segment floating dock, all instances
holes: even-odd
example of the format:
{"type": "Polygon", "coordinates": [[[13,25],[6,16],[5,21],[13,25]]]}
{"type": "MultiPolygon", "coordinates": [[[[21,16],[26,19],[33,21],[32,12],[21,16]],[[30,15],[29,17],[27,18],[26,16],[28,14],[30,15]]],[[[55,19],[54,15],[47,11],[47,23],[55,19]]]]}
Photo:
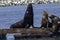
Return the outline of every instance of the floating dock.
{"type": "MultiPolygon", "coordinates": [[[[27,28],[20,28],[19,30],[17,27],[16,29],[0,29],[0,34],[2,36],[1,39],[3,39],[3,37],[6,38],[6,35],[8,32],[10,34],[16,33],[16,35],[14,35],[15,39],[18,39],[18,38],[33,38],[36,37],[39,38],[39,37],[51,37],[54,31],[52,28],[28,28],[28,29],[27,28]],[[18,33],[19,33],[19,34],[18,33]]],[[[59,36],[60,34],[58,34],[59,36]]],[[[59,33],[60,33],[60,32],[59,33]]]]}
{"type": "Polygon", "coordinates": [[[28,34],[30,33],[35,34],[48,34],[53,32],[51,32],[53,29],[41,28],[28,28],[30,29],[24,28],[19,28],[21,29],[15,28],[17,29],[0,29],[0,34],[4,34],[11,33],[17,33],[28,34]]]}

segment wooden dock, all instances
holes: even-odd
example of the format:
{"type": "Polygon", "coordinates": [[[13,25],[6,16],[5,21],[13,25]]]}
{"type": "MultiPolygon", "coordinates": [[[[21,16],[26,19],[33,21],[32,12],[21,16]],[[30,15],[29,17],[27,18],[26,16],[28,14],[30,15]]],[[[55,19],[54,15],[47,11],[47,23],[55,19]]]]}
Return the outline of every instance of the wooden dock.
{"type": "MultiPolygon", "coordinates": [[[[54,32],[52,28],[28,28],[30,29],[24,28],[19,28],[21,29],[15,28],[17,29],[0,29],[0,31],[1,39],[6,38],[6,34],[9,33],[11,34],[16,33],[20,33],[13,36],[17,39],[18,38],[26,38],[24,37],[28,38],[41,37],[50,37],[53,33],[54,32]]],[[[59,35],[60,35],[60,34],[59,33],[59,35]]]]}
{"type": "Polygon", "coordinates": [[[17,29],[0,29],[0,34],[4,34],[11,33],[21,33],[26,34],[30,33],[35,34],[46,34],[53,33],[51,31],[54,29],[50,29],[50,30],[46,28],[41,28],[43,29],[39,28],[32,28],[28,29],[24,28],[19,29],[15,28],[17,29]]]}

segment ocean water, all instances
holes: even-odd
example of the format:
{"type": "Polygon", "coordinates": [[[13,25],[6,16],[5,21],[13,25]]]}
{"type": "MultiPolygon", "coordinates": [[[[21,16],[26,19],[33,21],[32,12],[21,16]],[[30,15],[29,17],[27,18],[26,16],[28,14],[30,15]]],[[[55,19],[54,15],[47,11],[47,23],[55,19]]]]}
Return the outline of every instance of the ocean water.
{"type": "MultiPolygon", "coordinates": [[[[0,7],[0,29],[9,29],[11,24],[15,23],[16,22],[21,20],[22,19],[23,19],[27,6],[28,5],[24,5],[20,6],[14,6],[4,7],[0,7]]],[[[60,17],[60,3],[57,3],[53,4],[40,4],[36,5],[38,4],[34,5],[33,4],[34,17],[34,26],[36,27],[40,27],[41,25],[42,15],[44,10],[51,14],[55,15],[59,17],[60,17]]],[[[8,34],[7,33],[7,38],[10,38],[10,37],[14,38],[12,35],[8,34]]],[[[54,38],[52,38],[52,40],[57,40],[54,38]]],[[[50,38],[44,38],[47,40],[50,38]]],[[[39,39],[42,40],[44,39],[39,39]]],[[[11,39],[9,39],[9,40],[10,40],[11,39]]]]}

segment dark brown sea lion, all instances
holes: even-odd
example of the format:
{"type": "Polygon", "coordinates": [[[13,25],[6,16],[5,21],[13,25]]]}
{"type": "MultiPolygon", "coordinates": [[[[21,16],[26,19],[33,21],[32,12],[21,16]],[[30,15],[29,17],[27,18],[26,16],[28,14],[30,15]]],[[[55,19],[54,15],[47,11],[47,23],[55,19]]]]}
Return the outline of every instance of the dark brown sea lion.
{"type": "Polygon", "coordinates": [[[33,8],[31,2],[27,7],[27,9],[24,16],[24,17],[25,18],[20,21],[13,24],[12,24],[10,28],[28,28],[32,25],[33,28],[33,15],[34,17],[33,12],[33,8]]]}
{"type": "Polygon", "coordinates": [[[24,23],[26,23],[28,25],[25,27],[29,28],[30,26],[34,27],[33,22],[34,24],[33,20],[33,16],[34,16],[33,12],[33,8],[31,2],[28,6],[24,16],[24,23]]]}

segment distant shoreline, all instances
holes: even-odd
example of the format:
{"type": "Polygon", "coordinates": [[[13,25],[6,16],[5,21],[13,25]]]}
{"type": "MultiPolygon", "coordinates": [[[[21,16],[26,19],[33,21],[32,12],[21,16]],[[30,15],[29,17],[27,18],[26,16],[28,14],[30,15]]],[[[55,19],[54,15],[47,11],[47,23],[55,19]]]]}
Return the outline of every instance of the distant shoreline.
{"type": "Polygon", "coordinates": [[[56,3],[60,3],[60,1],[59,0],[55,1],[57,0],[51,0],[53,1],[49,0],[48,1],[46,0],[42,1],[44,0],[15,0],[17,1],[13,0],[7,0],[9,1],[5,0],[0,0],[0,7],[11,6],[22,5],[26,5],[30,3],[35,4],[47,4],[56,3]]]}
{"type": "MultiPolygon", "coordinates": [[[[1,5],[0,6],[1,7],[12,6],[17,6],[26,5],[28,4],[10,4],[12,5],[8,4],[10,5],[3,4],[1,5]]],[[[36,3],[39,4],[47,4],[45,3],[36,3]]],[[[55,4],[53,3],[46,3],[49,4],[55,4]]],[[[33,2],[32,4],[34,4],[33,2]]]]}

